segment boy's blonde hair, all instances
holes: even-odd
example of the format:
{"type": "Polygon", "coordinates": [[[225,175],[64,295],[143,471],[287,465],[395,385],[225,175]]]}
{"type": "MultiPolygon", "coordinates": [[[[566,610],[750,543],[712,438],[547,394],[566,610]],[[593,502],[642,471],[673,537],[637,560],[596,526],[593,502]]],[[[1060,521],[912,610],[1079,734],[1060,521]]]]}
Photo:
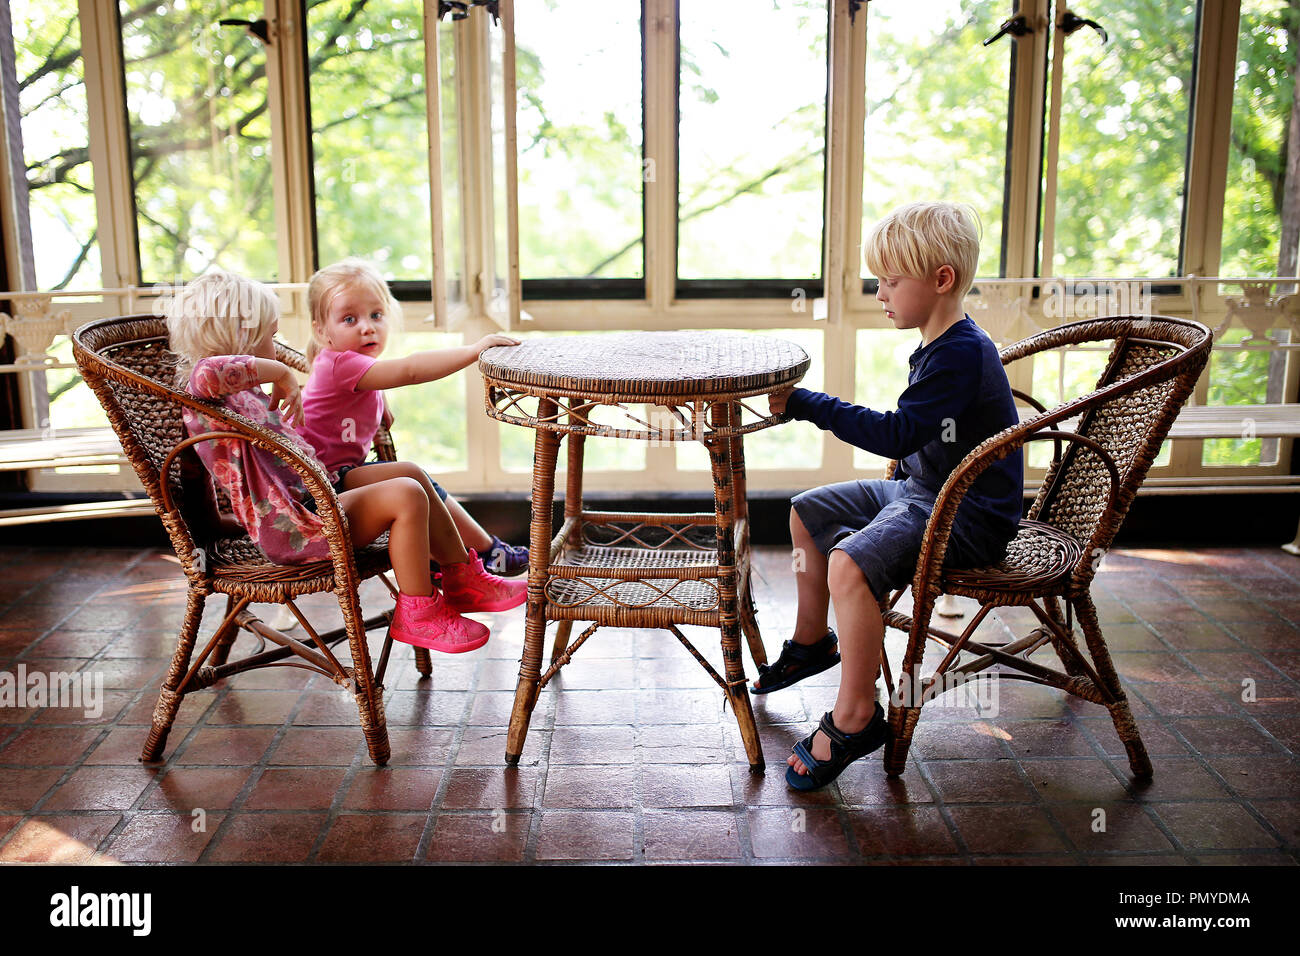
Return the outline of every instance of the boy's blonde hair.
{"type": "Polygon", "coordinates": [[[252,349],[275,325],[279,317],[279,302],[274,292],[266,284],[218,269],[214,269],[187,284],[168,301],[165,312],[170,348],[178,357],[177,381],[184,386],[195,362],[214,355],[251,354],[252,349]]]}
{"type": "Polygon", "coordinates": [[[309,365],[324,346],[319,336],[330,302],[344,287],[355,286],[367,288],[383,300],[386,316],[395,328],[401,321],[401,308],[382,275],[371,263],[359,258],[350,257],[317,271],[309,280],[308,301],[311,326],[311,336],[306,353],[309,365]]]}
{"type": "Polygon", "coordinates": [[[879,278],[887,275],[926,279],[941,266],[948,265],[955,271],[954,290],[959,301],[969,290],[977,273],[981,232],[979,220],[973,208],[966,204],[930,201],[910,203],[894,209],[873,227],[864,245],[864,260],[869,271],[879,278]]]}

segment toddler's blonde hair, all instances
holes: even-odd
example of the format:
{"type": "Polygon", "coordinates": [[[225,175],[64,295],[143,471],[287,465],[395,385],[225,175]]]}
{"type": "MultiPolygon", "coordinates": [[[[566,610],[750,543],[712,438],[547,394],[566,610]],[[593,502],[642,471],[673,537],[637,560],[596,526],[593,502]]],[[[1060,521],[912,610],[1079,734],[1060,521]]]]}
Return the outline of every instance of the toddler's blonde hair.
{"type": "Polygon", "coordinates": [[[877,277],[896,276],[925,279],[941,266],[949,265],[955,273],[954,290],[959,301],[969,290],[977,273],[981,232],[978,216],[970,205],[957,203],[932,201],[909,203],[894,209],[873,227],[864,245],[864,260],[869,271],[877,277]]]}
{"type": "Polygon", "coordinates": [[[385,314],[393,327],[399,327],[402,314],[400,305],[392,294],[386,281],[377,269],[370,263],[357,257],[349,257],[317,271],[309,280],[308,301],[311,325],[311,335],[306,354],[310,365],[324,346],[319,334],[332,299],[346,287],[359,286],[375,293],[384,303],[385,314]]]}
{"type": "Polygon", "coordinates": [[[275,326],[280,314],[278,298],[266,284],[218,269],[213,269],[184,286],[167,304],[166,317],[170,348],[178,357],[177,382],[184,387],[195,362],[214,355],[251,354],[252,349],[275,326]]]}

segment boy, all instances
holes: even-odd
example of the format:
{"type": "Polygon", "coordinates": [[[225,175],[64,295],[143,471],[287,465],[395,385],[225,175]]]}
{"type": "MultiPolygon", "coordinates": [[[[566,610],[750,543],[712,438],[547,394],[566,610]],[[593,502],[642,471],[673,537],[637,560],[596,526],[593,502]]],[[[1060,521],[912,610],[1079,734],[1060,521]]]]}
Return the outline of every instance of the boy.
{"type": "MultiPolygon", "coordinates": [[[[814,489],[792,498],[790,525],[794,547],[806,558],[805,570],[796,572],[798,607],[794,634],[773,665],[761,667],[754,694],[782,688],[843,661],[836,704],[813,734],[796,744],[786,773],[788,785],[799,790],[815,790],[833,781],[848,764],[885,744],[890,730],[874,693],[885,629],[877,599],[910,583],[935,497],[952,470],[977,444],[1018,421],[1008,380],[993,342],[961,309],[978,265],[979,225],[969,207],[928,201],[900,206],[874,227],[864,249],[865,264],[879,280],[878,299],[897,329],[918,329],[922,342],[910,357],[909,385],[899,397],[897,412],[879,412],[803,389],[785,389],[770,396],[771,411],[808,421],[869,452],[900,461],[893,480],[849,481],[814,489]],[[840,637],[826,628],[829,602],[833,600],[840,637]]],[[[1023,460],[1019,450],[986,470],[968,490],[954,522],[945,562],[955,566],[979,566],[998,561],[1016,532],[1022,508],[1023,460]]]]}

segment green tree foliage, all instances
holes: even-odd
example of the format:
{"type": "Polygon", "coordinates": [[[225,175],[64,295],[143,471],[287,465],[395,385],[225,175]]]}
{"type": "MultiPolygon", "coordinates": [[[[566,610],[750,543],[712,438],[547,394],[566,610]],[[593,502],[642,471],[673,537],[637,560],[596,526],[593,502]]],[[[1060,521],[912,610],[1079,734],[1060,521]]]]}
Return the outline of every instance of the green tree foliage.
{"type": "Polygon", "coordinates": [[[1177,271],[1183,203],[1185,158],[1189,126],[1197,4],[1191,0],[1111,0],[1090,5],[1086,15],[1099,21],[1110,36],[1106,44],[1091,30],[1083,28],[1065,38],[1065,47],[1054,262],[1042,265],[1045,273],[1067,276],[1170,275],[1177,271]]]}
{"type": "Polygon", "coordinates": [[[871,4],[867,6],[867,115],[864,142],[863,231],[896,206],[915,200],[944,199],[969,203],[976,209],[983,227],[979,275],[999,276],[1009,87],[1009,39],[984,48],[982,41],[995,33],[1007,10],[981,0],[945,0],[923,4],[871,4]]]}
{"type": "Polygon", "coordinates": [[[1279,240],[1287,161],[1289,129],[1295,91],[1296,56],[1300,43],[1300,3],[1295,0],[1246,0],[1242,4],[1242,29],[1239,34],[1228,171],[1225,196],[1221,275],[1274,275],[1280,261],[1279,240]]]}

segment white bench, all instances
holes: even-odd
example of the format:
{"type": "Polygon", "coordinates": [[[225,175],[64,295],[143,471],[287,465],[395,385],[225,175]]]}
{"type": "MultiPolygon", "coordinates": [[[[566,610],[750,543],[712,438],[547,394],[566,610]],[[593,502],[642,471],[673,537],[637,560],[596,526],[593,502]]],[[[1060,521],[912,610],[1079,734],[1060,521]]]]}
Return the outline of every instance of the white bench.
{"type": "MultiPolygon", "coordinates": [[[[1169,438],[1202,439],[1300,438],[1300,404],[1263,404],[1228,406],[1184,406],[1169,432],[1169,438]]],[[[1300,556],[1300,526],[1295,541],[1282,546],[1287,552],[1300,556]]]]}
{"type": "MultiPolygon", "coordinates": [[[[113,432],[106,427],[65,429],[52,433],[35,429],[15,430],[0,433],[0,471],[24,471],[34,469],[83,466],[127,465],[127,460],[113,432]]],[[[29,523],[154,513],[153,503],[147,498],[124,498],[120,500],[64,505],[0,510],[0,526],[29,523]]]]}

